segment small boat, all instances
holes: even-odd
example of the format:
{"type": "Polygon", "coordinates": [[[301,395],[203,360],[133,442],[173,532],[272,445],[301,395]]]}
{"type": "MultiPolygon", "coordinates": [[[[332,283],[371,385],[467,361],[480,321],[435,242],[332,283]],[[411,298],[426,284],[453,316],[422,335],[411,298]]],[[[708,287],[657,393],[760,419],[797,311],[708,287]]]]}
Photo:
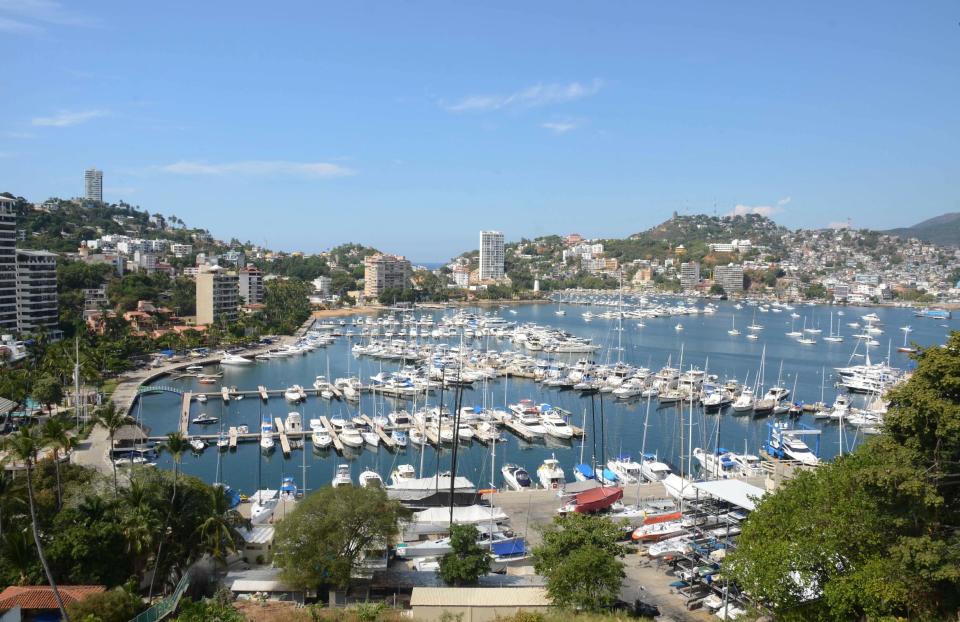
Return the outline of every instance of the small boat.
{"type": "Polygon", "coordinates": [[[416,471],[412,464],[400,464],[392,472],[390,477],[391,485],[395,487],[404,483],[412,481],[416,479],[416,471]]]}
{"type": "Polygon", "coordinates": [[[229,439],[226,434],[221,433],[218,437],[216,444],[217,448],[221,451],[223,451],[229,448],[229,439]]]}
{"type": "Polygon", "coordinates": [[[288,416],[286,417],[284,426],[286,432],[294,433],[298,433],[302,431],[302,418],[299,412],[292,411],[288,413],[288,416]]]}
{"type": "Polygon", "coordinates": [[[252,360],[239,355],[226,353],[220,361],[221,366],[227,365],[228,366],[236,366],[253,364],[252,360]]]}
{"type": "Polygon", "coordinates": [[[612,487],[602,486],[579,493],[569,502],[559,509],[560,513],[574,512],[579,513],[592,513],[610,508],[612,505],[623,498],[623,489],[618,487],[612,487]]]}
{"type": "Polygon", "coordinates": [[[384,484],[380,475],[374,471],[368,470],[361,473],[358,478],[360,486],[364,488],[383,488],[384,484]]]}
{"type": "Polygon", "coordinates": [[[332,481],[332,485],[334,488],[342,486],[352,486],[352,479],[350,475],[350,469],[348,464],[340,464],[337,468],[335,475],[332,481]]]}
{"type": "Polygon", "coordinates": [[[409,441],[415,445],[424,445],[427,441],[426,435],[418,428],[411,428],[408,435],[409,441]]]}
{"type": "Polygon", "coordinates": [[[248,434],[249,432],[249,427],[246,425],[240,425],[236,427],[238,435],[239,434],[248,434]]]}
{"type": "Polygon", "coordinates": [[[219,419],[217,417],[209,415],[205,413],[201,413],[200,415],[192,419],[192,424],[203,425],[217,423],[219,419]]]}
{"type": "Polygon", "coordinates": [[[194,373],[199,373],[203,372],[203,366],[199,365],[190,365],[185,368],[186,373],[187,372],[194,373]]]}
{"type": "Polygon", "coordinates": [[[199,393],[201,394],[197,394],[195,399],[196,399],[198,403],[206,403],[207,401],[207,397],[205,394],[199,393]]]}
{"type": "Polygon", "coordinates": [[[526,470],[520,466],[512,464],[506,464],[501,469],[502,475],[507,485],[511,490],[518,491],[528,489],[532,486],[532,481],[526,470]]]}
{"type": "Polygon", "coordinates": [[[302,386],[298,385],[294,385],[285,390],[284,396],[287,401],[294,402],[298,402],[302,400],[304,394],[302,386]]]}
{"type": "Polygon", "coordinates": [[[273,424],[270,419],[269,415],[263,417],[261,424],[261,435],[260,444],[262,450],[269,451],[275,447],[275,442],[273,436],[273,424]]]}
{"type": "Polygon", "coordinates": [[[537,470],[538,478],[544,489],[558,489],[563,488],[566,482],[564,472],[555,456],[550,457],[552,458],[545,459],[537,470]]]}
{"type": "Polygon", "coordinates": [[[397,447],[403,448],[407,446],[408,442],[407,436],[404,432],[397,430],[391,431],[391,439],[393,440],[397,447]]]}
{"type": "Polygon", "coordinates": [[[200,453],[206,448],[207,444],[204,440],[194,437],[189,440],[189,444],[191,448],[194,452],[200,453]]]}
{"type": "Polygon", "coordinates": [[[338,433],[339,439],[343,445],[354,448],[359,448],[364,445],[365,439],[357,429],[351,425],[345,427],[338,433]]]}
{"type": "Polygon", "coordinates": [[[312,432],[311,439],[314,447],[318,449],[325,449],[330,447],[333,441],[332,437],[325,431],[319,429],[312,432]]]}
{"type": "Polygon", "coordinates": [[[682,323],[677,323],[674,328],[676,332],[678,332],[683,331],[684,327],[683,327],[682,323]]]}
{"type": "Polygon", "coordinates": [[[375,448],[379,446],[380,442],[380,438],[378,434],[374,432],[370,431],[363,431],[361,435],[365,444],[375,448]]]}

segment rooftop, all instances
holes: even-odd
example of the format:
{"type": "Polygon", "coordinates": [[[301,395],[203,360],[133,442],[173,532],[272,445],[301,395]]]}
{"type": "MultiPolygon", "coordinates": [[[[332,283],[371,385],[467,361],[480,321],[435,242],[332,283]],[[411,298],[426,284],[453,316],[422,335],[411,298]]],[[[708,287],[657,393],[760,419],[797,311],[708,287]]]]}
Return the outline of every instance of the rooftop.
{"type": "Polygon", "coordinates": [[[438,607],[451,606],[492,607],[537,606],[546,607],[552,604],[545,589],[540,587],[472,588],[426,587],[415,587],[412,592],[410,604],[414,607],[419,606],[434,606],[438,607]]]}
{"type": "MultiPolygon", "coordinates": [[[[45,586],[9,586],[0,595],[0,612],[18,606],[25,610],[49,610],[59,608],[51,587],[45,586]]],[[[93,594],[104,592],[106,587],[98,585],[79,585],[75,586],[59,585],[58,590],[65,605],[80,601],[93,594]]]]}

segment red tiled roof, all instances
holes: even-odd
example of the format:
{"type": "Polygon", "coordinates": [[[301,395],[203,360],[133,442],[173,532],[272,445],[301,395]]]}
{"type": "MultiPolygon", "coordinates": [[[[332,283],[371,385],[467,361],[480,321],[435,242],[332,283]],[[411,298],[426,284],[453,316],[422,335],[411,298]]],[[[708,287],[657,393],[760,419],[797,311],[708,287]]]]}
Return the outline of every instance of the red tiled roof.
{"type": "MultiPolygon", "coordinates": [[[[57,604],[52,589],[48,586],[9,586],[0,595],[0,611],[5,611],[18,605],[25,610],[48,610],[57,609],[57,604]]],[[[64,586],[60,585],[58,590],[65,605],[82,600],[91,595],[106,591],[106,586],[92,585],[64,586]]]]}

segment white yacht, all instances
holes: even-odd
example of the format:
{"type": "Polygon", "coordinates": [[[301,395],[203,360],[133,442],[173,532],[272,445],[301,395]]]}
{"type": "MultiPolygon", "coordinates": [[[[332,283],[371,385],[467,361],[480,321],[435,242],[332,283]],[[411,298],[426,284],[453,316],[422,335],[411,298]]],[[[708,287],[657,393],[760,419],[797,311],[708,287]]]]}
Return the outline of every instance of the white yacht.
{"type": "Polygon", "coordinates": [[[532,481],[526,470],[520,466],[512,464],[502,466],[501,473],[507,485],[511,490],[518,491],[528,489],[532,486],[532,481]]]}
{"type": "Polygon", "coordinates": [[[287,433],[300,433],[302,430],[302,418],[299,412],[291,411],[293,412],[289,412],[285,420],[284,426],[287,433]]]}
{"type": "Polygon", "coordinates": [[[334,488],[342,486],[352,486],[353,484],[350,472],[350,468],[348,464],[340,464],[337,468],[335,475],[332,481],[332,485],[334,488]]]}
{"type": "Polygon", "coordinates": [[[549,435],[560,439],[570,439],[573,435],[573,429],[561,415],[554,410],[550,409],[542,413],[540,419],[541,423],[549,435]]]}
{"type": "Polygon", "coordinates": [[[329,448],[332,444],[332,437],[327,432],[322,429],[314,429],[311,436],[311,440],[315,448],[320,449],[324,449],[329,448]]]}
{"type": "Polygon", "coordinates": [[[752,387],[744,387],[736,400],[732,403],[732,407],[735,412],[749,412],[753,410],[755,405],[755,400],[752,387]]]}
{"type": "Polygon", "coordinates": [[[414,466],[410,464],[401,464],[391,473],[390,480],[392,486],[396,486],[404,482],[408,482],[416,479],[416,472],[414,466]]]}
{"type": "Polygon", "coordinates": [[[376,432],[370,431],[362,431],[361,435],[365,444],[375,448],[379,446],[380,442],[380,437],[376,432]]]}
{"type": "Polygon", "coordinates": [[[546,489],[559,489],[563,488],[566,482],[564,473],[558,460],[553,456],[551,458],[545,459],[537,470],[538,478],[542,486],[546,489]]]}
{"type": "Polygon", "coordinates": [[[383,488],[384,484],[380,475],[374,471],[370,470],[366,470],[359,475],[358,480],[361,487],[366,488],[383,488]]]}
{"type": "Polygon", "coordinates": [[[220,364],[223,365],[237,366],[254,364],[252,360],[239,355],[228,353],[224,353],[224,356],[220,360],[220,364]]]}
{"type": "Polygon", "coordinates": [[[273,424],[270,420],[269,414],[263,418],[261,425],[261,430],[260,447],[264,450],[268,451],[273,449],[275,444],[273,436],[273,424]]]}
{"type": "Polygon", "coordinates": [[[616,474],[625,485],[639,482],[642,478],[642,465],[632,460],[629,455],[621,455],[614,459],[608,460],[607,467],[616,474]]]}
{"type": "Polygon", "coordinates": [[[663,481],[667,476],[671,474],[671,470],[668,465],[658,460],[657,456],[652,454],[648,454],[642,457],[641,466],[641,474],[647,481],[654,482],[663,481]]]}
{"type": "Polygon", "coordinates": [[[304,394],[302,386],[298,385],[293,385],[284,391],[284,396],[287,401],[294,402],[298,402],[302,400],[304,394]]]}
{"type": "Polygon", "coordinates": [[[356,427],[351,424],[347,424],[339,431],[338,436],[343,445],[354,448],[359,448],[363,446],[366,440],[356,427]]]}

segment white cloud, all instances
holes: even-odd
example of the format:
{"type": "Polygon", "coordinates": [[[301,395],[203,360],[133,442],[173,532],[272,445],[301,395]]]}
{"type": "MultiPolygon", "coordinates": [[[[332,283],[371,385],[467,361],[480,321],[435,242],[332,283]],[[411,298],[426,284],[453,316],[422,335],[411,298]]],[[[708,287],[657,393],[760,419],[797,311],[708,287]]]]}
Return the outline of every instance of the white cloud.
{"type": "Polygon", "coordinates": [[[594,95],[599,92],[603,84],[601,80],[596,79],[589,83],[572,82],[567,84],[544,84],[540,83],[510,94],[490,95],[477,95],[469,96],[452,103],[441,102],[441,106],[450,112],[462,112],[489,111],[513,108],[524,108],[563,103],[594,95]]]}
{"type": "Polygon", "coordinates": [[[784,207],[792,201],[792,198],[788,196],[779,200],[773,205],[768,205],[752,206],[741,204],[737,204],[732,211],[727,214],[727,216],[741,216],[751,214],[757,214],[766,217],[770,217],[778,213],[782,212],[784,207]]]}
{"type": "Polygon", "coordinates": [[[579,126],[575,121],[569,120],[560,120],[541,123],[541,127],[549,130],[557,134],[563,134],[575,129],[579,126]]]}
{"type": "Polygon", "coordinates": [[[316,178],[330,178],[348,176],[356,174],[355,170],[335,164],[324,162],[265,161],[253,160],[214,164],[210,163],[191,161],[182,161],[160,167],[164,172],[186,175],[227,175],[232,174],[255,175],[291,175],[316,178]]]}
{"type": "Polygon", "coordinates": [[[109,112],[103,110],[73,111],[63,111],[55,115],[48,117],[36,117],[32,119],[33,126],[61,127],[67,127],[77,125],[101,117],[106,116],[109,112]]]}
{"type": "Polygon", "coordinates": [[[28,23],[13,19],[0,16],[0,32],[4,32],[18,34],[36,34],[42,32],[42,28],[36,26],[28,23]]]}

